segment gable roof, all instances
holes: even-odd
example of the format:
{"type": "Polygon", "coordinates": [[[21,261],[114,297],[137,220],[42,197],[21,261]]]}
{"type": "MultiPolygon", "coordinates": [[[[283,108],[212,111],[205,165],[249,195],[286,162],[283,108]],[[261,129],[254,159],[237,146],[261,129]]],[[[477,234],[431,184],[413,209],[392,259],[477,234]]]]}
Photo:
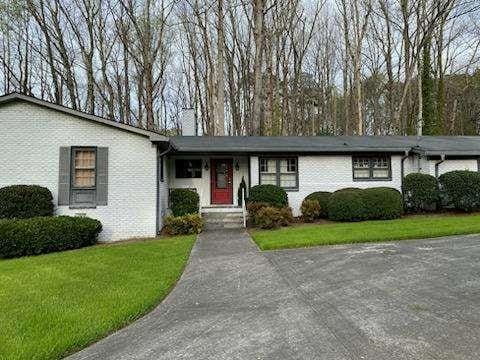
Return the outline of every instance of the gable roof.
{"type": "Polygon", "coordinates": [[[152,141],[168,141],[168,138],[155,132],[146,130],[129,125],[124,124],[105,118],[69,108],[61,105],[56,104],[30,96],[14,92],[6,95],[0,96],[0,106],[14,102],[22,101],[56,111],[89,121],[97,123],[118,129],[147,137],[152,141]]]}
{"type": "Polygon", "coordinates": [[[447,155],[462,156],[480,156],[480,136],[424,136],[420,137],[414,136],[274,136],[270,137],[248,136],[177,136],[170,138],[170,143],[174,152],[185,152],[196,153],[200,152],[215,153],[348,153],[371,152],[400,153],[413,152],[429,156],[447,155]]]}

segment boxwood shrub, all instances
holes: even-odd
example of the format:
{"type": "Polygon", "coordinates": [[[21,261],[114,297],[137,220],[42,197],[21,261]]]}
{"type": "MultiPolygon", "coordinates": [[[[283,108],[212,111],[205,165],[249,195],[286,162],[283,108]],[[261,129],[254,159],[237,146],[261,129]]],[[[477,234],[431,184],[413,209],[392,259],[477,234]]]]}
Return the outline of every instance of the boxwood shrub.
{"type": "Polygon", "coordinates": [[[204,226],[204,222],[202,218],[199,214],[188,214],[181,216],[171,216],[166,218],[165,221],[164,232],[168,235],[180,235],[197,234],[201,232],[204,226]]]}
{"type": "Polygon", "coordinates": [[[439,201],[439,191],[437,179],[429,174],[413,173],[406,176],[403,181],[403,192],[405,207],[406,211],[416,213],[421,212],[436,211],[439,201]]]}
{"type": "Polygon", "coordinates": [[[349,189],[342,189],[334,192],[331,196],[328,205],[328,218],[335,221],[359,221],[367,219],[365,204],[361,189],[347,188],[349,189]]]}
{"type": "Polygon", "coordinates": [[[328,204],[330,200],[330,198],[332,194],[331,192],[318,191],[310,194],[304,199],[309,200],[315,200],[319,203],[320,207],[320,212],[319,217],[322,218],[327,218],[328,216],[328,204]]]}
{"type": "Polygon", "coordinates": [[[380,187],[374,188],[360,189],[352,188],[342,189],[333,193],[328,206],[328,212],[330,220],[339,221],[355,221],[385,219],[392,219],[400,217],[403,211],[403,201],[400,192],[392,188],[380,187]]]}
{"type": "Polygon", "coordinates": [[[5,218],[9,219],[16,218],[28,218],[42,216],[52,216],[54,209],[52,194],[47,188],[35,185],[14,185],[9,187],[0,188],[0,218],[5,218]]]}
{"type": "Polygon", "coordinates": [[[399,218],[403,212],[403,202],[401,193],[397,190],[393,188],[383,187],[377,187],[375,188],[368,188],[361,191],[361,194],[363,198],[366,214],[365,213],[366,219],[376,220],[377,219],[392,219],[399,218]]]}
{"type": "Polygon", "coordinates": [[[171,203],[170,207],[173,214],[173,216],[182,216],[190,214],[197,214],[199,210],[199,197],[198,193],[192,190],[188,189],[173,189],[170,194],[170,199],[171,203]]]}
{"type": "Polygon", "coordinates": [[[102,229],[101,223],[97,220],[85,217],[76,217],[61,216],[57,217],[39,217],[24,219],[0,220],[0,257],[8,258],[47,253],[79,248],[95,244],[102,229]]]}
{"type": "Polygon", "coordinates": [[[453,171],[442,174],[439,178],[439,184],[442,201],[448,207],[452,207],[455,209],[467,212],[475,211],[480,209],[480,173],[471,171],[465,171],[453,171]]]}
{"type": "Polygon", "coordinates": [[[250,190],[248,202],[258,202],[267,203],[271,205],[277,207],[283,207],[288,205],[288,197],[286,191],[280,187],[273,185],[255,185],[250,190]]]}

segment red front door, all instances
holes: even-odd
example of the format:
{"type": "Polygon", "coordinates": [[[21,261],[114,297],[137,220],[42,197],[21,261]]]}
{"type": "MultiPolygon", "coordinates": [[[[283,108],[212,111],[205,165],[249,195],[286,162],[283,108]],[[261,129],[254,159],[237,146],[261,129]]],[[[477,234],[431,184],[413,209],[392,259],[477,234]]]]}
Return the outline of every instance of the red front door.
{"type": "Polygon", "coordinates": [[[211,159],[211,204],[233,204],[233,178],[232,159],[211,159]]]}

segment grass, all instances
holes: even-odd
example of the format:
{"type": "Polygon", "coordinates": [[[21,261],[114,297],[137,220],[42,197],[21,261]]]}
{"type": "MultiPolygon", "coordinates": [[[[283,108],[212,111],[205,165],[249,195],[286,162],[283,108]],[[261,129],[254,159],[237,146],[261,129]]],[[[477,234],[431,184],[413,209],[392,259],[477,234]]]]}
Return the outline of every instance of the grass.
{"type": "Polygon", "coordinates": [[[319,225],[303,225],[284,228],[276,230],[252,230],[251,234],[254,240],[262,250],[268,250],[292,248],[351,243],[372,242],[411,239],[429,238],[453,235],[480,233],[480,213],[470,215],[436,215],[414,216],[393,220],[371,221],[352,223],[331,223],[319,225]]]}
{"type": "Polygon", "coordinates": [[[152,239],[112,245],[100,245],[83,249],[45,255],[8,260],[0,260],[0,359],[57,359],[82,348],[91,343],[124,326],[149,311],[167,295],[178,279],[188,259],[195,237],[191,236],[163,239],[152,239]]]}

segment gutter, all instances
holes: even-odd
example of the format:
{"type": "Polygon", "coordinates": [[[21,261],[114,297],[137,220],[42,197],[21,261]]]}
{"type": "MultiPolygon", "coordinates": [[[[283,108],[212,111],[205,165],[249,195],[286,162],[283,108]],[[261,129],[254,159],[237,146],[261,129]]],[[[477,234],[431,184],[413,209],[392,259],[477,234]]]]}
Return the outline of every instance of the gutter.
{"type": "Polygon", "coordinates": [[[156,147],[157,151],[156,166],[156,232],[157,236],[159,234],[161,229],[160,228],[159,218],[160,212],[159,205],[160,207],[160,198],[159,200],[160,192],[160,188],[159,184],[160,180],[161,167],[163,164],[161,160],[163,156],[170,152],[172,148],[171,144],[169,143],[168,147],[165,151],[161,152],[160,153],[160,149],[158,145],[156,147]]]}
{"type": "Polygon", "coordinates": [[[409,157],[409,150],[405,151],[404,156],[402,156],[401,161],[401,189],[403,195],[403,190],[404,172],[404,164],[405,160],[409,157]]]}
{"type": "Polygon", "coordinates": [[[445,154],[441,154],[440,156],[441,160],[435,163],[435,178],[437,178],[438,180],[439,174],[439,165],[445,161],[446,156],[445,154]]]}

